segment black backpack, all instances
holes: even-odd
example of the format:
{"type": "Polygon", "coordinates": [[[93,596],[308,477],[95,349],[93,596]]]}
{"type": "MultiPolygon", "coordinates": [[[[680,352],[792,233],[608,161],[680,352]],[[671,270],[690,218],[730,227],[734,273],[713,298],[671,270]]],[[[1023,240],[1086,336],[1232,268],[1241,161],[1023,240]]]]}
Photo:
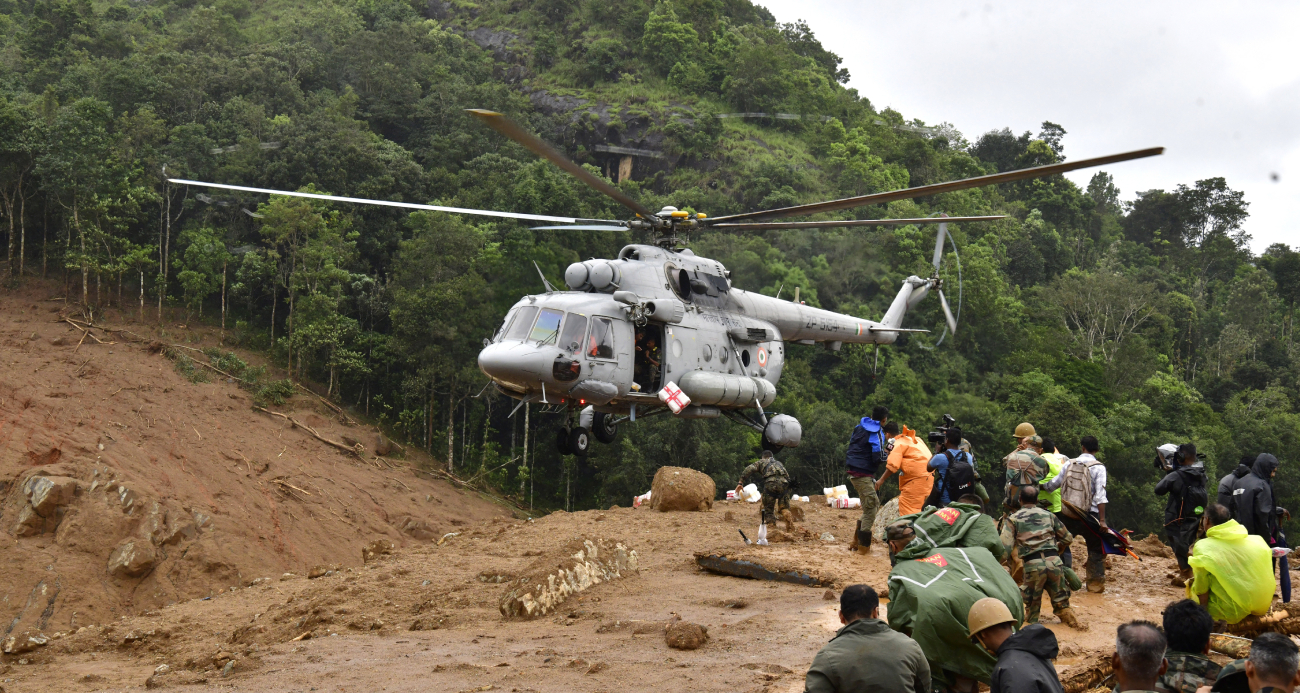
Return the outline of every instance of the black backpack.
{"type": "Polygon", "coordinates": [[[976,476],[974,468],[970,461],[969,455],[963,452],[960,457],[954,456],[950,450],[945,450],[944,454],[949,458],[949,465],[945,476],[944,485],[947,490],[950,500],[954,501],[963,495],[975,492],[976,476]]]}
{"type": "Polygon", "coordinates": [[[1184,484],[1178,517],[1174,520],[1189,519],[1200,517],[1208,505],[1208,492],[1204,480],[1200,483],[1195,485],[1184,484]]]}

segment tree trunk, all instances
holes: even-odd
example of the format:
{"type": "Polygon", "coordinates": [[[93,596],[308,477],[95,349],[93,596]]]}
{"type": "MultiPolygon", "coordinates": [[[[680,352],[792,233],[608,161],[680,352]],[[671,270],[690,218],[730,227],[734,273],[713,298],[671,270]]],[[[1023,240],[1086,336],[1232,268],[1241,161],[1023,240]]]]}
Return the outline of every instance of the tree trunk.
{"type": "Polygon", "coordinates": [[[139,310],[140,322],[143,323],[144,319],[144,274],[143,265],[141,265],[139,271],[139,310]]]}
{"type": "Polygon", "coordinates": [[[42,277],[44,280],[47,276],[48,262],[48,197],[45,197],[43,205],[42,245],[42,277]]]}
{"type": "Polygon", "coordinates": [[[12,278],[13,274],[13,258],[15,246],[15,225],[13,197],[12,199],[6,190],[0,192],[3,197],[4,206],[9,219],[9,229],[7,249],[7,260],[6,269],[12,278]]]}
{"type": "Polygon", "coordinates": [[[447,466],[448,472],[454,472],[454,403],[453,394],[455,381],[453,379],[453,386],[449,389],[448,400],[447,425],[447,466]]]}
{"type": "Polygon", "coordinates": [[[20,206],[19,219],[20,231],[19,254],[19,276],[21,277],[25,270],[25,199],[21,194],[21,178],[20,181],[20,206]]]}
{"type": "Polygon", "coordinates": [[[436,376],[431,376],[428,402],[428,406],[426,414],[426,425],[425,444],[426,450],[430,455],[432,452],[433,409],[434,408],[435,396],[436,376]]]}
{"type": "Polygon", "coordinates": [[[79,214],[77,204],[74,196],[73,213],[74,211],[74,223],[77,229],[80,241],[80,247],[82,256],[81,261],[82,289],[82,305],[88,305],[88,287],[89,269],[85,255],[86,252],[84,231],[79,220],[79,214]]]}
{"type": "Polygon", "coordinates": [[[170,192],[166,183],[164,183],[164,189],[163,228],[159,230],[162,237],[160,241],[160,272],[161,278],[158,297],[158,319],[160,325],[163,321],[163,307],[168,279],[168,270],[170,231],[171,216],[170,212],[171,204],[170,192]]]}
{"type": "Polygon", "coordinates": [[[223,262],[223,268],[221,294],[221,340],[224,344],[224,334],[226,322],[226,297],[227,275],[227,264],[223,262]]]}
{"type": "Polygon", "coordinates": [[[521,463],[520,467],[521,473],[521,492],[523,491],[522,484],[525,477],[531,479],[531,475],[528,463],[529,416],[531,405],[526,402],[524,406],[525,412],[521,463]]]}

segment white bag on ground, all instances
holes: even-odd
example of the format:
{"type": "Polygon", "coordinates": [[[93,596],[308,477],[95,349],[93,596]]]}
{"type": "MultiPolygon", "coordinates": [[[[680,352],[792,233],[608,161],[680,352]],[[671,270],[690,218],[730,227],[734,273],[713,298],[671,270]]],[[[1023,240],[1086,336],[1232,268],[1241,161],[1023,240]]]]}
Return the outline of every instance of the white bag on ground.
{"type": "Polygon", "coordinates": [[[758,538],[756,544],[759,545],[768,545],[767,536],[766,524],[764,523],[760,525],[758,532],[758,538]]]}

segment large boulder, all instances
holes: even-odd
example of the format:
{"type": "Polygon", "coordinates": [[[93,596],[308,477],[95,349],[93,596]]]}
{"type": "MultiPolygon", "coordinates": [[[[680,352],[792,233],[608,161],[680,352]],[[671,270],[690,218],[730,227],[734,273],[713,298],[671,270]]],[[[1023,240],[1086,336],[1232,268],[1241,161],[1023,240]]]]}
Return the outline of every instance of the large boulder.
{"type": "Polygon", "coordinates": [[[608,539],[587,539],[575,538],[559,550],[540,557],[524,571],[523,576],[513,581],[500,602],[500,610],[504,617],[534,618],[552,612],[570,596],[600,583],[620,578],[638,571],[638,555],[621,542],[608,539]]]}
{"type": "Polygon", "coordinates": [[[664,466],[657,471],[652,483],[651,508],[661,511],[710,511],[716,494],[716,486],[711,477],[699,471],[680,467],[664,466]]]}
{"type": "Polygon", "coordinates": [[[107,567],[108,573],[116,577],[140,577],[153,568],[157,561],[157,555],[151,543],[147,540],[135,539],[129,539],[118,546],[110,556],[107,567]]]}

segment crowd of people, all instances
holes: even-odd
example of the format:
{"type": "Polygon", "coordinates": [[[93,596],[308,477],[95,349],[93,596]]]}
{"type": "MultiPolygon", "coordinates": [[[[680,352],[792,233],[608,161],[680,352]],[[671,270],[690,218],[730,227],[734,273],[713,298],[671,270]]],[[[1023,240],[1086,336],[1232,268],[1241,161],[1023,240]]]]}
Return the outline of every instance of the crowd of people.
{"type": "MultiPolygon", "coordinates": [[[[846,470],[863,508],[849,549],[869,554],[879,538],[874,532],[882,485],[897,476],[899,519],[884,527],[884,544],[891,561],[888,623],[879,618],[880,595],[866,585],[850,585],[840,597],[842,629],[817,656],[807,675],[806,691],[976,691],[981,682],[996,691],[1062,691],[1052,662],[1058,650],[1055,634],[1038,623],[1045,592],[1054,615],[1071,628],[1087,628],[1069,602],[1074,591],[1106,592],[1106,554],[1125,552],[1129,541],[1107,524],[1107,471],[1095,436],[1078,439],[1079,456],[1068,457],[1026,421],[1013,431],[1014,449],[1003,458],[1002,498],[993,503],[980,476],[971,447],[954,424],[927,438],[943,447],[936,455],[917,432],[890,419],[886,407],[877,407],[855,426],[848,447],[846,470]],[[1086,547],[1085,580],[1075,573],[1071,543],[1081,536],[1086,547]]],[[[1209,498],[1204,465],[1193,444],[1163,446],[1156,462],[1167,472],[1153,491],[1166,498],[1165,535],[1176,556],[1172,583],[1185,589],[1186,598],[1166,607],[1163,625],[1137,620],[1118,628],[1113,666],[1117,690],[1174,692],[1289,690],[1300,684],[1296,671],[1300,655],[1291,639],[1267,632],[1255,640],[1249,657],[1220,668],[1208,656],[1211,630],[1269,612],[1280,577],[1283,601],[1289,601],[1290,587],[1282,523],[1290,514],[1276,504],[1272,483],[1279,463],[1270,453],[1246,459],[1219,481],[1216,499],[1209,498]]],[[[788,495],[789,475],[768,453],[744,475],[763,487],[765,523],[788,495]]]]}

